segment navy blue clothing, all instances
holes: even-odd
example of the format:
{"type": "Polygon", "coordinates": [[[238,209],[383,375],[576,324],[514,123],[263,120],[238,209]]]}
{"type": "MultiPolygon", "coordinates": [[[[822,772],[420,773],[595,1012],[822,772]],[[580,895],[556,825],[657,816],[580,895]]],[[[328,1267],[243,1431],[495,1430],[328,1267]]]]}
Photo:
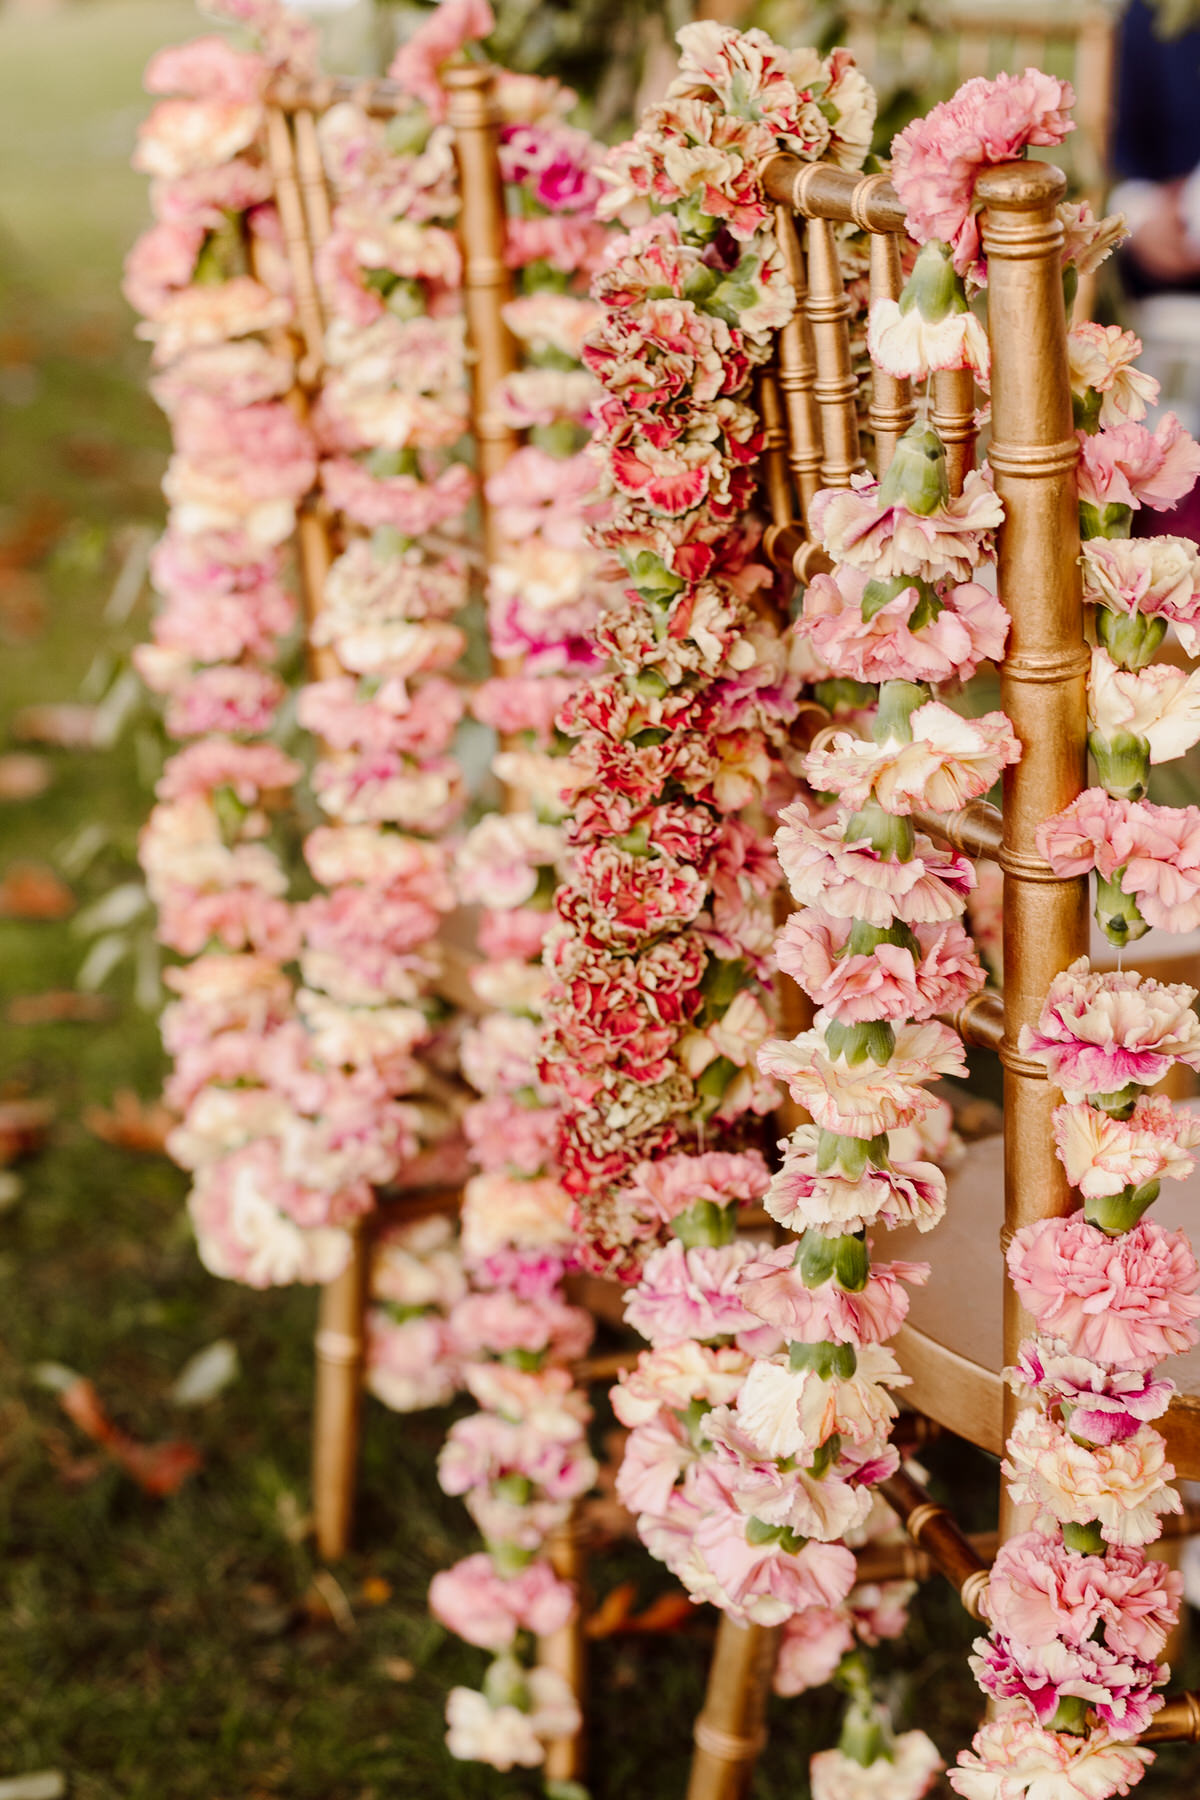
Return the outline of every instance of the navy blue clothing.
{"type": "Polygon", "coordinates": [[[1116,179],[1140,179],[1160,183],[1184,177],[1200,164],[1200,27],[1169,39],[1156,35],[1153,12],[1144,0],[1133,0],[1119,26],[1113,160],[1116,179]]]}

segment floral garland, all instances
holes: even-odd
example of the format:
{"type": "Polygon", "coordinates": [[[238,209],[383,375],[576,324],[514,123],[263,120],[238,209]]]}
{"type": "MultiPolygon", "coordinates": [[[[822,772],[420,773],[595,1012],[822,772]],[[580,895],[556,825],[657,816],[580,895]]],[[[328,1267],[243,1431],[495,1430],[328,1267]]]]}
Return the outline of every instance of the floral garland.
{"type": "Polygon", "coordinates": [[[151,175],[155,224],[136,245],[126,267],[126,293],[147,319],[140,331],[154,344],[154,392],[171,420],[175,450],[164,484],[171,515],[151,568],[163,604],[135,661],[147,684],[166,699],[166,730],[190,743],[167,763],[139,849],[163,943],[188,961],[166,975],[178,997],[163,1014],[164,1041],[176,1064],[165,1092],[183,1117],[168,1146],[194,1177],[189,1204],[202,1258],[210,1269],[256,1285],[331,1278],[349,1254],[345,1224],[370,1204],[369,1191],[342,1160],[287,969],[301,946],[301,911],[290,901],[282,846],[269,840],[300,767],[273,739],[285,690],[274,667],[295,624],[295,607],[284,587],[285,545],[317,470],[314,439],[283,399],[295,379],[291,359],[276,347],[292,318],[290,286],[263,143],[265,87],[281,68],[302,76],[313,70],[313,35],[270,0],[220,0],[219,16],[251,28],[260,47],[242,51],[217,36],[161,52],[146,71],[149,90],[167,94],[141,129],[135,164],[151,175]]]}
{"type": "MultiPolygon", "coordinates": [[[[992,1635],[977,1640],[971,1666],[998,1709],[948,1778],[965,1800],[1124,1795],[1140,1778],[1153,1753],[1130,1742],[1148,1725],[1168,1670],[1158,1660],[1178,1607],[1179,1577],[1142,1553],[1161,1530],[1160,1514],[1180,1508],[1154,1419],[1165,1410],[1173,1385],[1153,1376],[1156,1362],[1197,1342],[1200,1273],[1185,1236],[1142,1219],[1164,1179],[1190,1172],[1200,1124],[1140,1090],[1161,1080],[1175,1060],[1200,1065],[1195,991],[1126,974],[1094,974],[1084,957],[1053,982],[1036,1030],[1021,1032],[1020,1051],[1042,1059],[1065,1099],[1054,1115],[1057,1151],[1084,1208],[1022,1228],[1008,1250],[1009,1273],[1037,1328],[1008,1379],[1029,1406],[1018,1415],[1004,1467],[1014,1502],[1034,1508],[1033,1528],[1004,1544],[993,1567],[984,1605],[992,1635]]],[[[1069,130],[1070,89],[1030,69],[1021,77],[971,83],[896,140],[894,174],[915,236],[929,238],[918,264],[937,276],[903,302],[880,320],[880,340],[900,357],[905,347],[936,366],[978,365],[965,330],[955,344],[948,321],[964,318],[962,275],[983,282],[973,190],[978,169],[1034,143],[1053,145],[1069,130]]],[[[1131,333],[1085,323],[1069,333],[1070,364],[1081,443],[1081,517],[1088,598],[1096,598],[1095,568],[1125,569],[1124,546],[1110,565],[1105,555],[1141,501],[1171,504],[1190,486],[1200,455],[1169,414],[1153,434],[1140,422],[1157,390],[1130,365],[1140,346],[1131,333]]],[[[1139,613],[1135,580],[1097,613],[1090,696],[1091,748],[1104,783],[1043,828],[1038,843],[1060,876],[1092,866],[1073,837],[1088,829],[1111,850],[1113,830],[1100,828],[1095,807],[1124,808],[1144,795],[1149,762],[1180,754],[1200,736],[1187,681],[1138,676],[1165,631],[1152,603],[1139,613]]],[[[1118,944],[1143,933],[1137,872],[1125,883],[1119,855],[1103,877],[1098,916],[1118,944]]],[[[1098,256],[1116,240],[1120,221],[1086,225],[1085,258],[1098,256]]],[[[1148,571],[1158,555],[1150,544],[1128,560],[1128,570],[1148,571]]],[[[1078,217],[1068,222],[1068,253],[1079,248],[1078,217]]]]}
{"type": "MultiPolygon", "coordinates": [[[[328,110],[317,125],[321,154],[333,197],[331,234],[317,252],[315,275],[327,312],[326,375],[313,411],[325,501],[341,522],[345,546],[329,570],[309,639],[339,670],[304,688],[297,716],[323,747],[313,771],[313,791],[330,820],[305,840],[305,859],[323,891],[304,907],[299,1004],[321,1057],[343,1075],[345,1152],[373,1160],[372,1185],[445,1185],[462,1178],[463,1152],[448,1009],[438,997],[440,921],[455,905],[450,834],[466,803],[465,784],[451,749],[465,706],[451,673],[467,641],[453,618],[468,598],[467,563],[456,549],[475,487],[461,453],[468,412],[460,254],[453,229],[459,203],[451,134],[416,99],[385,124],[350,102],[328,110]],[[447,534],[450,549],[425,543],[429,532],[447,534]]],[[[423,1402],[452,1392],[456,1365],[441,1308],[424,1295],[424,1259],[408,1260],[408,1231],[374,1278],[378,1305],[368,1318],[368,1382],[376,1393],[423,1402]],[[447,1358],[435,1369],[426,1358],[434,1347],[447,1358]]]]}
{"type": "Polygon", "coordinates": [[[855,1582],[851,1552],[786,1524],[790,1496],[803,1486],[821,1509],[821,1476],[747,1465],[733,1404],[781,1342],[768,1298],[775,1271],[766,1246],[737,1240],[738,1209],[762,1201],[771,1177],[743,1124],[776,1099],[757,1074],[754,1057],[769,1027],[770,897],[777,880],[759,830],[735,814],[750,804],[779,806],[790,786],[784,731],[808,652],[776,634],[766,605],[772,577],[755,558],[760,524],[750,515],[750,463],[761,448],[749,387],[792,303],[755,171],[777,148],[860,166],[873,116],[869,91],[845,56],[786,55],[762,35],[697,24],[681,32],[682,73],[631,143],[609,157],[610,209],[635,222],[595,287],[606,313],[584,356],[606,386],[600,431],[616,505],[600,536],[618,555],[633,589],[598,634],[616,670],[569,705],[563,720],[580,740],[574,758],[574,859],[547,952],[553,980],[543,1077],[564,1094],[564,1179],[575,1195],[592,1263],[642,1275],[626,1316],[652,1344],[612,1396],[630,1435],[617,1487],[647,1543],[698,1600],[711,1599],[737,1619],[774,1625],[808,1606],[838,1607],[855,1582]]]}
{"type": "MultiPolygon", "coordinates": [[[[575,97],[556,83],[497,73],[501,165],[508,203],[507,254],[518,288],[504,315],[525,356],[490,406],[529,440],[488,483],[487,498],[498,551],[487,573],[489,634],[495,675],[475,695],[474,714],[500,737],[493,766],[507,803],[468,832],[456,863],[460,899],[481,909],[479,962],[471,976],[483,1017],[463,1035],[462,1069],[480,1096],[466,1111],[465,1126],[476,1170],[463,1190],[462,1247],[470,1284],[448,1320],[464,1381],[481,1410],[453,1424],[438,1467],[444,1489],[463,1496],[486,1546],[435,1577],[429,1603],[439,1621],[494,1657],[479,1689],[454,1687],[447,1698],[448,1745],[453,1755],[505,1769],[540,1765],[547,1741],[579,1730],[579,1702],[560,1675],[531,1661],[532,1640],[568,1625],[578,1606],[574,1588],[556,1574],[547,1543],[597,1476],[586,1438],[591,1409],[568,1366],[587,1351],[593,1328],[589,1313],[567,1301],[563,1280],[575,1261],[568,1198],[557,1177],[557,1104],[537,1076],[539,1021],[545,978],[540,958],[564,851],[563,750],[554,717],[594,658],[585,638],[600,608],[597,559],[585,536],[595,505],[595,468],[584,450],[597,384],[579,365],[579,349],[597,311],[585,292],[606,232],[595,224],[599,146],[563,120],[575,97]]],[[[437,54],[450,54],[450,12],[473,37],[492,27],[477,6],[440,7],[437,54]]],[[[420,54],[420,33],[400,54],[407,64],[420,54]]]]}
{"type": "MultiPolygon", "coordinates": [[[[905,1222],[929,1230],[945,1210],[945,1182],[940,1167],[921,1158],[919,1128],[941,1105],[927,1088],[940,1075],[965,1073],[961,1040],[935,1016],[958,1007],[984,985],[985,973],[961,920],[973,879],[968,863],[915,834],[910,815],[918,809],[948,812],[987,792],[1019,749],[1003,714],[964,719],[931,694],[931,684],[968,680],[982,659],[1001,655],[1009,623],[998,600],[971,575],[992,557],[1000,509],[986,470],[969,472],[960,497],[950,496],[944,445],[920,423],[899,442],[886,476],[815,496],[811,527],[835,565],[807,586],[797,627],[840,683],[879,685],[870,739],[837,730],[804,763],[811,788],[834,803],[822,816],[801,800],[784,809],[775,843],[799,911],[787,921],[776,946],[777,959],[819,1008],[810,1031],[763,1047],[758,1061],[813,1118],[792,1135],[764,1202],[772,1217],[801,1235],[745,1269],[739,1292],[747,1308],[779,1331],[787,1350],[756,1363],[732,1408],[710,1416],[704,1428],[727,1453],[730,1489],[761,1543],[786,1545],[797,1537],[823,1546],[863,1530],[872,1506],[871,1486],[898,1464],[888,1440],[896,1408],[890,1392],[906,1381],[887,1345],[909,1306],[904,1284],[927,1278],[925,1264],[873,1262],[874,1233],[905,1222]]],[[[800,1616],[798,1633],[818,1635],[849,1700],[838,1745],[813,1759],[815,1800],[875,1794],[918,1800],[942,1766],[936,1748],[919,1730],[895,1738],[854,1640],[853,1596],[848,1606],[800,1616]]],[[[874,352],[885,368],[899,360],[893,343],[879,341],[879,306],[870,319],[874,352]]],[[[908,373],[924,379],[930,369],[910,344],[902,347],[908,373]]],[[[918,260],[904,298],[929,286],[928,261],[918,260]]],[[[948,349],[956,357],[975,348],[962,334],[948,349]]]]}

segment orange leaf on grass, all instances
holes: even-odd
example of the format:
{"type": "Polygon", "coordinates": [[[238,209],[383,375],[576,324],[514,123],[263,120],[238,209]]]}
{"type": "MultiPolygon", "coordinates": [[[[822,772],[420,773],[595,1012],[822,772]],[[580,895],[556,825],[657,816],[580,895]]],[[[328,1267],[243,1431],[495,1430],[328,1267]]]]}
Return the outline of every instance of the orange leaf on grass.
{"type": "Polygon", "coordinates": [[[12,863],[0,878],[0,917],[21,920],[61,920],[75,910],[76,899],[71,890],[48,865],[26,861],[12,863]]]}
{"type": "Polygon", "coordinates": [[[81,1116],[85,1128],[105,1142],[118,1148],[149,1153],[164,1152],[167,1134],[178,1124],[178,1118],[160,1101],[144,1103],[132,1089],[120,1089],[115,1093],[111,1110],[93,1106],[86,1107],[81,1116]]]}
{"type": "Polygon", "coordinates": [[[67,1022],[99,1022],[111,1018],[115,1010],[113,1002],[101,995],[83,993],[73,989],[64,989],[16,996],[10,1001],[7,1011],[8,1022],[19,1027],[26,1027],[67,1022]]]}
{"type": "Polygon", "coordinates": [[[158,1497],[167,1497],[174,1493],[202,1466],[203,1458],[195,1446],[184,1440],[165,1440],[155,1444],[142,1443],[114,1424],[104,1409],[94,1384],[84,1377],[78,1377],[59,1394],[59,1403],[73,1423],[105,1451],[146,1493],[158,1497]]]}
{"type": "Polygon", "coordinates": [[[627,1581],[612,1589],[586,1619],[585,1631],[588,1638],[599,1639],[619,1635],[655,1635],[676,1633],[697,1618],[697,1610],[683,1592],[669,1592],[658,1596],[639,1614],[632,1610],[636,1591],[635,1582],[627,1581]]]}

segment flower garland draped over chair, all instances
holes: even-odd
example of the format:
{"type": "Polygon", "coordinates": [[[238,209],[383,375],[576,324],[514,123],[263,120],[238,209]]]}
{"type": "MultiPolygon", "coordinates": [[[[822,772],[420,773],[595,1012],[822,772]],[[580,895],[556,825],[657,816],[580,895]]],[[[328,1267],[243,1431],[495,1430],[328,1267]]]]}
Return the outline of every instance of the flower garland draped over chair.
{"type": "Polygon", "coordinates": [[[188,961],[166,977],[178,996],[164,1015],[164,1039],[176,1062],[166,1095],[184,1118],[169,1140],[172,1154],[195,1174],[190,1206],[203,1259],[212,1270],[256,1285],[331,1278],[348,1256],[347,1223],[371,1203],[366,1187],[338,1162],[324,1113],[326,1097],[287,971],[302,941],[301,910],[287,898],[286,852],[272,845],[273,825],[302,769],[279,745],[278,719],[285,688],[273,668],[296,622],[284,581],[287,541],[316,472],[315,440],[284,399],[295,380],[292,360],[280,348],[294,309],[264,142],[264,94],[274,75],[312,72],[312,34],[269,0],[212,10],[252,26],[260,48],[242,52],[217,36],[159,53],[148,68],[147,87],[167,94],[142,127],[135,162],[151,176],[156,223],[129,256],[125,291],[148,319],[142,331],[154,343],[155,393],[171,419],[175,450],[164,484],[171,518],[153,559],[152,576],[164,603],[136,663],[148,684],[165,698],[167,732],[192,741],[167,764],[140,851],[163,942],[188,961]]]}
{"type": "MultiPolygon", "coordinates": [[[[563,750],[554,718],[594,659],[586,639],[601,604],[597,556],[587,543],[587,523],[596,513],[596,469],[584,449],[597,384],[579,365],[579,347],[597,310],[585,292],[607,232],[595,222],[599,146],[564,121],[575,97],[556,83],[496,72],[500,165],[509,205],[504,248],[519,289],[501,313],[526,358],[492,393],[476,391],[480,414],[529,437],[488,480],[488,624],[494,674],[476,693],[472,710],[499,735],[493,766],[505,803],[468,832],[457,861],[459,898],[481,910],[478,962],[470,975],[482,1016],[463,1034],[462,1069],[479,1095],[464,1117],[476,1171],[463,1189],[462,1246],[471,1285],[450,1314],[449,1328],[466,1384],[481,1410],[454,1423],[438,1463],[445,1491],[462,1495],[486,1546],[435,1577],[429,1599],[438,1620],[494,1656],[479,1690],[456,1686],[447,1698],[448,1744],[453,1755],[503,1768],[542,1765],[554,1739],[569,1749],[581,1726],[580,1699],[560,1669],[530,1664],[530,1641],[567,1630],[580,1599],[555,1568],[553,1543],[597,1473],[586,1439],[591,1407],[570,1372],[591,1341],[591,1317],[565,1298],[564,1277],[575,1261],[568,1198],[557,1177],[557,1098],[538,1081],[537,1052],[544,977],[540,957],[564,850],[563,750]]],[[[449,54],[448,11],[474,36],[491,27],[482,10],[465,5],[438,14],[439,53],[449,54]]],[[[421,56],[420,33],[397,58],[397,72],[421,56]]]]}
{"type": "MultiPolygon", "coordinates": [[[[1146,1096],[1176,1062],[1200,1063],[1194,990],[1129,973],[1093,974],[1085,957],[1054,980],[1036,1029],[1022,1028],[1019,1052],[1041,1060],[1065,1098],[1054,1114],[1056,1149],[1083,1209],[1022,1227],[1008,1249],[1009,1272],[1034,1328],[1008,1378],[1022,1400],[1004,1466],[1014,1504],[1032,1509],[1032,1527],[1001,1545],[982,1606],[992,1634],[977,1641],[972,1667],[997,1709],[949,1777],[966,1800],[1124,1794],[1140,1779],[1153,1752],[1132,1742],[1148,1726],[1168,1671],[1158,1660],[1178,1610],[1179,1577],[1143,1553],[1161,1530],[1160,1514],[1180,1509],[1154,1420],[1165,1411],[1173,1385],[1154,1376],[1156,1362],[1197,1342],[1200,1272],[1186,1238],[1142,1218],[1164,1179],[1189,1173],[1200,1127],[1163,1097],[1146,1096]]],[[[1192,675],[1144,669],[1166,629],[1160,611],[1176,610],[1187,638],[1194,556],[1174,539],[1127,543],[1130,510],[1143,501],[1172,506],[1200,470],[1200,452],[1169,414],[1152,433],[1142,422],[1155,387],[1131,365],[1140,346],[1131,333],[1087,323],[1072,328],[1067,343],[1078,433],[1085,598],[1097,603],[1089,696],[1089,745],[1102,781],[1039,831],[1039,845],[1057,876],[1099,869],[1098,921],[1118,945],[1141,936],[1151,922],[1187,929],[1188,876],[1169,873],[1170,833],[1140,856],[1134,845],[1151,762],[1179,755],[1200,738],[1192,675]],[[1152,592],[1154,567],[1173,572],[1163,592],[1152,592]]],[[[872,315],[872,334],[885,367],[915,355],[938,367],[973,359],[962,278],[984,285],[974,190],[977,175],[1031,143],[1056,144],[1069,129],[1070,87],[1030,69],[1021,77],[968,83],[954,99],[902,133],[894,148],[894,177],[914,236],[926,245],[900,305],[872,315]]],[[[1066,220],[1065,257],[1084,269],[1117,238],[1117,225],[1075,215],[1066,220]]]]}

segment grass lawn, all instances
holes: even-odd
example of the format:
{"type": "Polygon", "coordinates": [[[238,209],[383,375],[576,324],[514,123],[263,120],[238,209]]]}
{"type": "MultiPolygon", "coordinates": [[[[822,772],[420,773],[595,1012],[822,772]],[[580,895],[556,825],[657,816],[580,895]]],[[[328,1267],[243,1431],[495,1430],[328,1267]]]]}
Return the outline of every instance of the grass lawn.
{"type": "MultiPolygon", "coordinates": [[[[101,1143],[81,1117],[125,1087],[152,1101],[163,1073],[154,1022],[118,980],[108,1016],[83,1023],[14,1024],[12,1002],[71,987],[84,947],[68,921],[0,919],[0,1100],[29,1095],[53,1101],[56,1118],[45,1150],[21,1165],[18,1198],[0,1217],[0,1776],[59,1768],[77,1800],[417,1800],[537,1794],[538,1780],[452,1763],[442,1745],[441,1704],[453,1681],[477,1682],[484,1660],[429,1621],[423,1597],[431,1573],[473,1545],[463,1510],[437,1490],[432,1463],[447,1420],[368,1409],[358,1551],[329,1576],[320,1574],[305,1534],[313,1295],[302,1290],[257,1295],[208,1277],[197,1263],[182,1210],[184,1179],[163,1159],[101,1143]],[[89,1377],[120,1426],[148,1440],[187,1435],[205,1458],[200,1473],[170,1500],[152,1500],[91,1449],[38,1374],[50,1362],[89,1377]],[[235,1343],[242,1373],[216,1400],[185,1412],[171,1401],[169,1386],[186,1359],[219,1337],[235,1343]]],[[[166,437],[140,386],[144,363],[116,289],[121,253],[143,218],[143,182],[124,168],[140,111],[139,70],[151,48],[194,29],[194,14],[175,0],[84,0],[54,13],[0,12],[0,752],[15,708],[75,699],[96,655],[137,638],[144,612],[115,628],[102,616],[135,526],[153,526],[166,437]]],[[[714,1620],[699,1611],[689,1631],[671,1637],[607,1638],[593,1650],[593,1794],[600,1800],[681,1795],[714,1620]]],[[[51,785],[36,799],[0,801],[0,879],[17,859],[51,863],[80,827],[101,821],[113,840],[89,881],[117,875],[148,804],[132,741],[108,753],[48,751],[51,785]]],[[[899,1713],[932,1729],[948,1751],[967,1740],[978,1703],[963,1662],[970,1629],[936,1583],[920,1599],[911,1640],[891,1670],[899,1713]]],[[[771,1738],[754,1790],[764,1800],[804,1795],[807,1754],[832,1739],[836,1702],[828,1692],[773,1707],[771,1738]]],[[[985,1460],[947,1444],[928,1461],[983,1523],[995,1482],[985,1460]]],[[[628,1547],[595,1559],[596,1592],[633,1578],[640,1606],[669,1585],[656,1564],[628,1547]]],[[[1158,1797],[1195,1791],[1176,1755],[1142,1791],[1158,1797]]]]}

